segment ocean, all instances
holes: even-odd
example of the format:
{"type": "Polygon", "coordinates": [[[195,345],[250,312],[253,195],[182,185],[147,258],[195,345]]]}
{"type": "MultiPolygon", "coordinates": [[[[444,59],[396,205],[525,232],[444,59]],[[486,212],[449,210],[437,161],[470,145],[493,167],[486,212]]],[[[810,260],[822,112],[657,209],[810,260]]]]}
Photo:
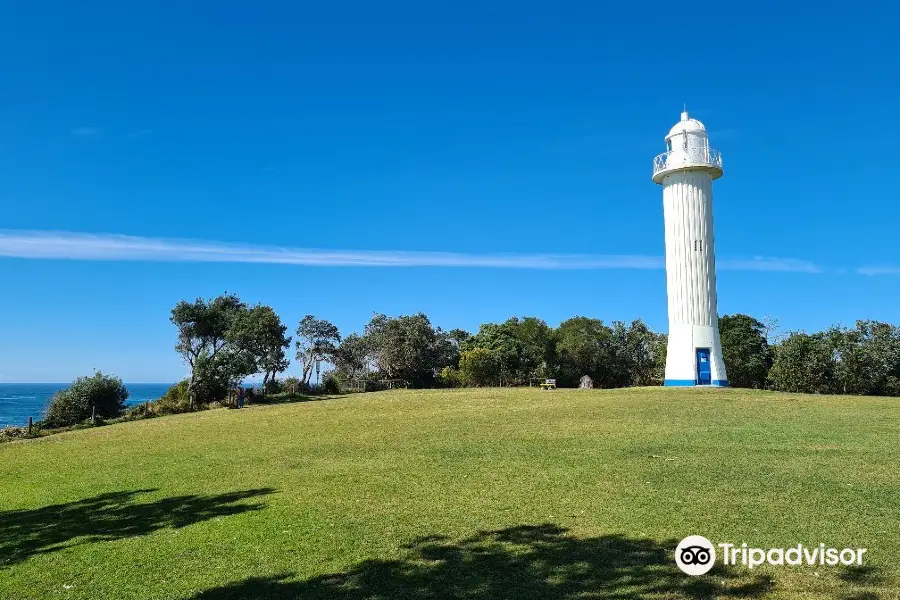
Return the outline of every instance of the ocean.
{"type": "MultiPolygon", "coordinates": [[[[0,427],[27,425],[29,415],[36,421],[42,418],[49,402],[54,393],[71,385],[70,383],[0,383],[0,427]]],[[[130,395],[126,401],[126,405],[134,405],[161,397],[173,384],[165,383],[124,383],[130,395]]]]}

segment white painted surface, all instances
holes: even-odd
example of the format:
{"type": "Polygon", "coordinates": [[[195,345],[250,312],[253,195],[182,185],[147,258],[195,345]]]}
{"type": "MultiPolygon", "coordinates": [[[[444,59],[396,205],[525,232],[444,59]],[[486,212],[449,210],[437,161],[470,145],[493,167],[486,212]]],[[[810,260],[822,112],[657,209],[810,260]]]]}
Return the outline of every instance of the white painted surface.
{"type": "Polygon", "coordinates": [[[719,154],[710,148],[705,128],[699,121],[689,118],[686,112],[665,138],[672,143],[672,150],[660,161],[659,157],[654,162],[654,180],[663,186],[669,331],[665,379],[670,382],[683,382],[697,379],[696,350],[709,347],[711,359],[711,381],[727,381],[722,355],[718,324],[712,205],[712,180],[722,175],[721,163],[710,159],[719,154]]]}

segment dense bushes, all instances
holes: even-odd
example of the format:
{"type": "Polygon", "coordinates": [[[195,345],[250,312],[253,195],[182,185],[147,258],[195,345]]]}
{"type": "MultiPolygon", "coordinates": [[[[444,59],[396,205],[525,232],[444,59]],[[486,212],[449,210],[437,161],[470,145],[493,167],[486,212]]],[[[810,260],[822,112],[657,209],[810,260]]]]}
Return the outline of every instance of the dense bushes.
{"type": "Polygon", "coordinates": [[[183,380],[178,383],[170,387],[163,396],[158,399],[147,404],[146,410],[146,414],[155,416],[160,415],[182,413],[190,410],[189,386],[189,380],[183,380]]]}
{"type": "Polygon", "coordinates": [[[79,423],[94,416],[104,419],[122,416],[128,393],[120,378],[106,375],[97,371],[92,377],[80,377],[67,389],[59,391],[52,398],[42,424],[47,427],[65,427],[79,423]]]}
{"type": "Polygon", "coordinates": [[[460,357],[459,380],[462,385],[474,387],[497,385],[501,376],[498,352],[485,348],[477,347],[462,352],[460,357]]]}
{"type": "Polygon", "coordinates": [[[766,387],[768,374],[773,362],[773,352],[768,343],[765,325],[756,319],[747,315],[737,314],[735,315],[725,315],[719,318],[719,326],[723,356],[729,384],[734,387],[757,388],[761,389],[766,387]]]}
{"type": "Polygon", "coordinates": [[[341,393],[341,387],[339,381],[333,376],[327,376],[323,381],[319,391],[325,394],[330,394],[332,395],[341,393]]]}
{"type": "Polygon", "coordinates": [[[789,334],[775,349],[775,359],[768,376],[772,389],[795,392],[900,396],[900,328],[884,323],[869,321],[858,321],[854,329],[833,327],[826,331],[813,334],[798,332],[789,334]]]}

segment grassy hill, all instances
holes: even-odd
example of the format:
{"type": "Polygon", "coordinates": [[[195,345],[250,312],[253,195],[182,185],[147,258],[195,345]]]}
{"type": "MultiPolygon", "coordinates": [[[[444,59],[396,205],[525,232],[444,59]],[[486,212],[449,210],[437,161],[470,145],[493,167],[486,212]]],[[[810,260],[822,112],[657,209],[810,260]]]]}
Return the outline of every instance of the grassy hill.
{"type": "Polygon", "coordinates": [[[385,392],[302,403],[210,411],[121,424],[0,445],[0,598],[166,598],[212,600],[303,598],[350,600],[400,598],[533,599],[744,598],[873,600],[900,596],[900,399],[823,397],[730,390],[681,390],[649,388],[603,391],[508,389],[385,392]],[[682,574],[671,559],[677,541],[690,534],[766,548],[802,544],[868,548],[866,567],[717,568],[709,575],[693,578],[682,574]]]}

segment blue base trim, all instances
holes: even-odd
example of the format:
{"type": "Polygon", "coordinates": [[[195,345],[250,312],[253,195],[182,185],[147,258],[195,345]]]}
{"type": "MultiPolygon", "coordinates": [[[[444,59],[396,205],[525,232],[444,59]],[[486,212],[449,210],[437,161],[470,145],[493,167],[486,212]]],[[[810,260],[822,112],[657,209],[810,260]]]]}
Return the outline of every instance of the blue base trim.
{"type": "MultiPolygon", "coordinates": [[[[686,380],[666,379],[664,382],[664,386],[682,387],[694,386],[698,385],[696,380],[686,380]]],[[[727,380],[713,380],[711,384],[712,386],[721,387],[728,387],[728,383],[727,380]]]]}

